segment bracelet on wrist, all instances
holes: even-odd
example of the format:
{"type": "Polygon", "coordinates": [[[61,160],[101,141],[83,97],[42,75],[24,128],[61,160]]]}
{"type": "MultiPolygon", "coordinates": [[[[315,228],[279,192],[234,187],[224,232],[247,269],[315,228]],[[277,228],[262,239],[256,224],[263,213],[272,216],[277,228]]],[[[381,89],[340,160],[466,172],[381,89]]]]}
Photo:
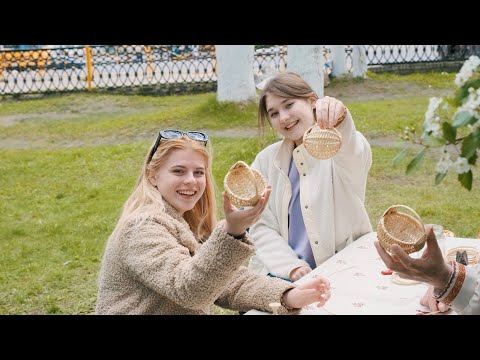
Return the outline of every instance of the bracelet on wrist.
{"type": "Polygon", "coordinates": [[[348,112],[347,113],[347,109],[348,108],[344,107],[344,111],[343,115],[341,115],[339,119],[338,119],[336,124],[335,127],[337,127],[343,122],[346,117],[348,112]]]}
{"type": "Polygon", "coordinates": [[[456,267],[456,263],[455,261],[451,261],[450,264],[452,267],[452,272],[446,285],[440,293],[440,291],[436,292],[434,288],[434,298],[437,300],[441,298],[446,294],[452,283],[452,282],[456,275],[457,271],[456,267]]]}
{"type": "Polygon", "coordinates": [[[466,272],[464,264],[458,263],[458,275],[452,288],[442,301],[444,304],[448,305],[456,298],[462,287],[466,276],[466,272]]]}
{"type": "Polygon", "coordinates": [[[245,230],[242,234],[238,235],[234,235],[227,232],[227,234],[231,236],[235,239],[243,239],[245,237],[246,233],[246,232],[245,230]]]}

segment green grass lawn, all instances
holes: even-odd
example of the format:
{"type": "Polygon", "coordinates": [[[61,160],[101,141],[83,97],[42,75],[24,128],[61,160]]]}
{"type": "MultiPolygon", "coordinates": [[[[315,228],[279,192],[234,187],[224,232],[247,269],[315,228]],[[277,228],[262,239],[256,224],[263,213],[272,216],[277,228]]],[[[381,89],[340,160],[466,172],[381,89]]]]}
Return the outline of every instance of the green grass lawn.
{"type": "MultiPolygon", "coordinates": [[[[94,311],[96,295],[96,280],[106,240],[114,227],[122,206],[132,190],[145,155],[159,128],[204,129],[219,134],[211,137],[215,156],[214,172],[218,193],[222,190],[223,178],[231,165],[239,159],[250,163],[265,144],[275,139],[270,135],[262,141],[251,135],[256,125],[256,104],[233,105],[215,103],[215,93],[183,96],[156,97],[86,94],[73,94],[30,100],[0,102],[0,121],[11,122],[0,126],[0,211],[0,314],[88,314],[94,311]],[[217,131],[234,128],[237,134],[226,136],[217,131]]],[[[405,176],[406,161],[398,167],[393,167],[391,159],[400,151],[392,146],[373,146],[373,163],[368,182],[366,204],[374,229],[384,210],[394,204],[405,204],[415,209],[426,223],[438,223],[451,230],[459,237],[476,237],[479,227],[480,199],[478,169],[474,172],[473,190],[469,192],[460,186],[455,177],[449,174],[441,185],[435,187],[433,169],[436,161],[428,155],[424,166],[413,176],[405,176]]],[[[352,95],[345,100],[355,118],[357,127],[369,138],[385,136],[395,138],[406,125],[420,127],[428,102],[428,96],[401,95],[389,98],[357,100],[352,95]]],[[[414,84],[434,84],[433,88],[445,89],[449,86],[441,74],[405,76],[374,75],[369,81],[383,89],[410,81],[414,84]]],[[[343,79],[335,90],[347,91],[351,84],[343,79]]]]}
{"type": "Polygon", "coordinates": [[[116,142],[120,139],[129,143],[137,137],[153,137],[159,127],[168,128],[219,130],[241,127],[254,127],[256,123],[256,106],[251,103],[243,105],[228,104],[217,104],[214,93],[165,97],[153,96],[135,96],[105,95],[83,93],[51,96],[41,99],[7,103],[0,107],[0,116],[4,115],[16,119],[22,114],[22,118],[16,121],[14,126],[5,127],[0,134],[0,141],[18,139],[34,147],[44,147],[70,143],[76,145],[80,142],[84,145],[97,145],[106,141],[116,142]]]}

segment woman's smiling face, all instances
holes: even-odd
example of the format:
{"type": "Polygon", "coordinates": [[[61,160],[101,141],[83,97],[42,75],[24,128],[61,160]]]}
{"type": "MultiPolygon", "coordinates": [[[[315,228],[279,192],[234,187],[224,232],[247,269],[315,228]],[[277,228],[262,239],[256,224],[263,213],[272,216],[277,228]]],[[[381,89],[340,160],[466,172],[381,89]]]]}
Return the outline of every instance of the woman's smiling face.
{"type": "Polygon", "coordinates": [[[187,211],[191,210],[204,193],[206,186],[206,162],[202,155],[192,149],[180,149],[172,151],[168,156],[166,161],[160,168],[154,176],[153,181],[162,195],[162,197],[182,215],[187,211]]]}
{"type": "Polygon", "coordinates": [[[267,94],[265,100],[266,108],[273,128],[286,138],[294,141],[297,146],[303,142],[303,135],[308,128],[314,124],[315,120],[313,110],[316,100],[314,96],[308,99],[300,98],[286,98],[271,94],[267,94]]]}

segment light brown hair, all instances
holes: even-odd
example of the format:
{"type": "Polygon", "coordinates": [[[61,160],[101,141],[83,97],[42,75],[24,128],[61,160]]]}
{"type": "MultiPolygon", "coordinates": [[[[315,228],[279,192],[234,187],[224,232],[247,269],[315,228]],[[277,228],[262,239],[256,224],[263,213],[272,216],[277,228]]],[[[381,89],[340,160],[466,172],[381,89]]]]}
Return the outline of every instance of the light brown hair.
{"type": "Polygon", "coordinates": [[[258,125],[260,129],[264,128],[266,121],[271,125],[271,124],[266,105],[266,99],[267,95],[271,94],[285,98],[302,99],[308,99],[313,96],[318,97],[308,83],[298,74],[291,72],[284,72],[278,74],[267,82],[260,95],[258,111],[258,125]]]}

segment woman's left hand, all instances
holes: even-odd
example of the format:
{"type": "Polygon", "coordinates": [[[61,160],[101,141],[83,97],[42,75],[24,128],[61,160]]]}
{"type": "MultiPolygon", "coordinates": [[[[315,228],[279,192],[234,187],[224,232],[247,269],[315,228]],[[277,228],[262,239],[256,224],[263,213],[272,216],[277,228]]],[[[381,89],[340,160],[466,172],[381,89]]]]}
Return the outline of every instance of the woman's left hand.
{"type": "Polygon", "coordinates": [[[291,308],[301,308],[312,303],[318,302],[317,307],[324,306],[331,296],[329,280],[321,276],[319,277],[310,279],[297,286],[296,287],[286,291],[283,295],[283,303],[291,308]]]}
{"type": "Polygon", "coordinates": [[[397,243],[390,246],[390,251],[391,255],[384,250],[378,240],[374,242],[376,248],[378,253],[385,264],[389,269],[397,272],[407,279],[425,282],[442,290],[446,285],[452,272],[451,266],[445,262],[441,251],[431,225],[425,225],[425,229],[427,237],[426,244],[426,248],[420,259],[415,259],[409,256],[397,243]]]}
{"type": "Polygon", "coordinates": [[[315,105],[316,111],[316,117],[319,127],[323,129],[335,127],[338,124],[344,119],[347,110],[345,106],[341,101],[329,96],[325,96],[324,98],[317,100],[315,105]]]}
{"type": "Polygon", "coordinates": [[[223,194],[223,206],[226,222],[225,228],[226,232],[233,235],[242,234],[256,222],[257,222],[266,206],[271,192],[271,187],[269,184],[264,193],[260,198],[257,204],[250,208],[244,210],[240,210],[232,204],[225,191],[223,194]]]}

